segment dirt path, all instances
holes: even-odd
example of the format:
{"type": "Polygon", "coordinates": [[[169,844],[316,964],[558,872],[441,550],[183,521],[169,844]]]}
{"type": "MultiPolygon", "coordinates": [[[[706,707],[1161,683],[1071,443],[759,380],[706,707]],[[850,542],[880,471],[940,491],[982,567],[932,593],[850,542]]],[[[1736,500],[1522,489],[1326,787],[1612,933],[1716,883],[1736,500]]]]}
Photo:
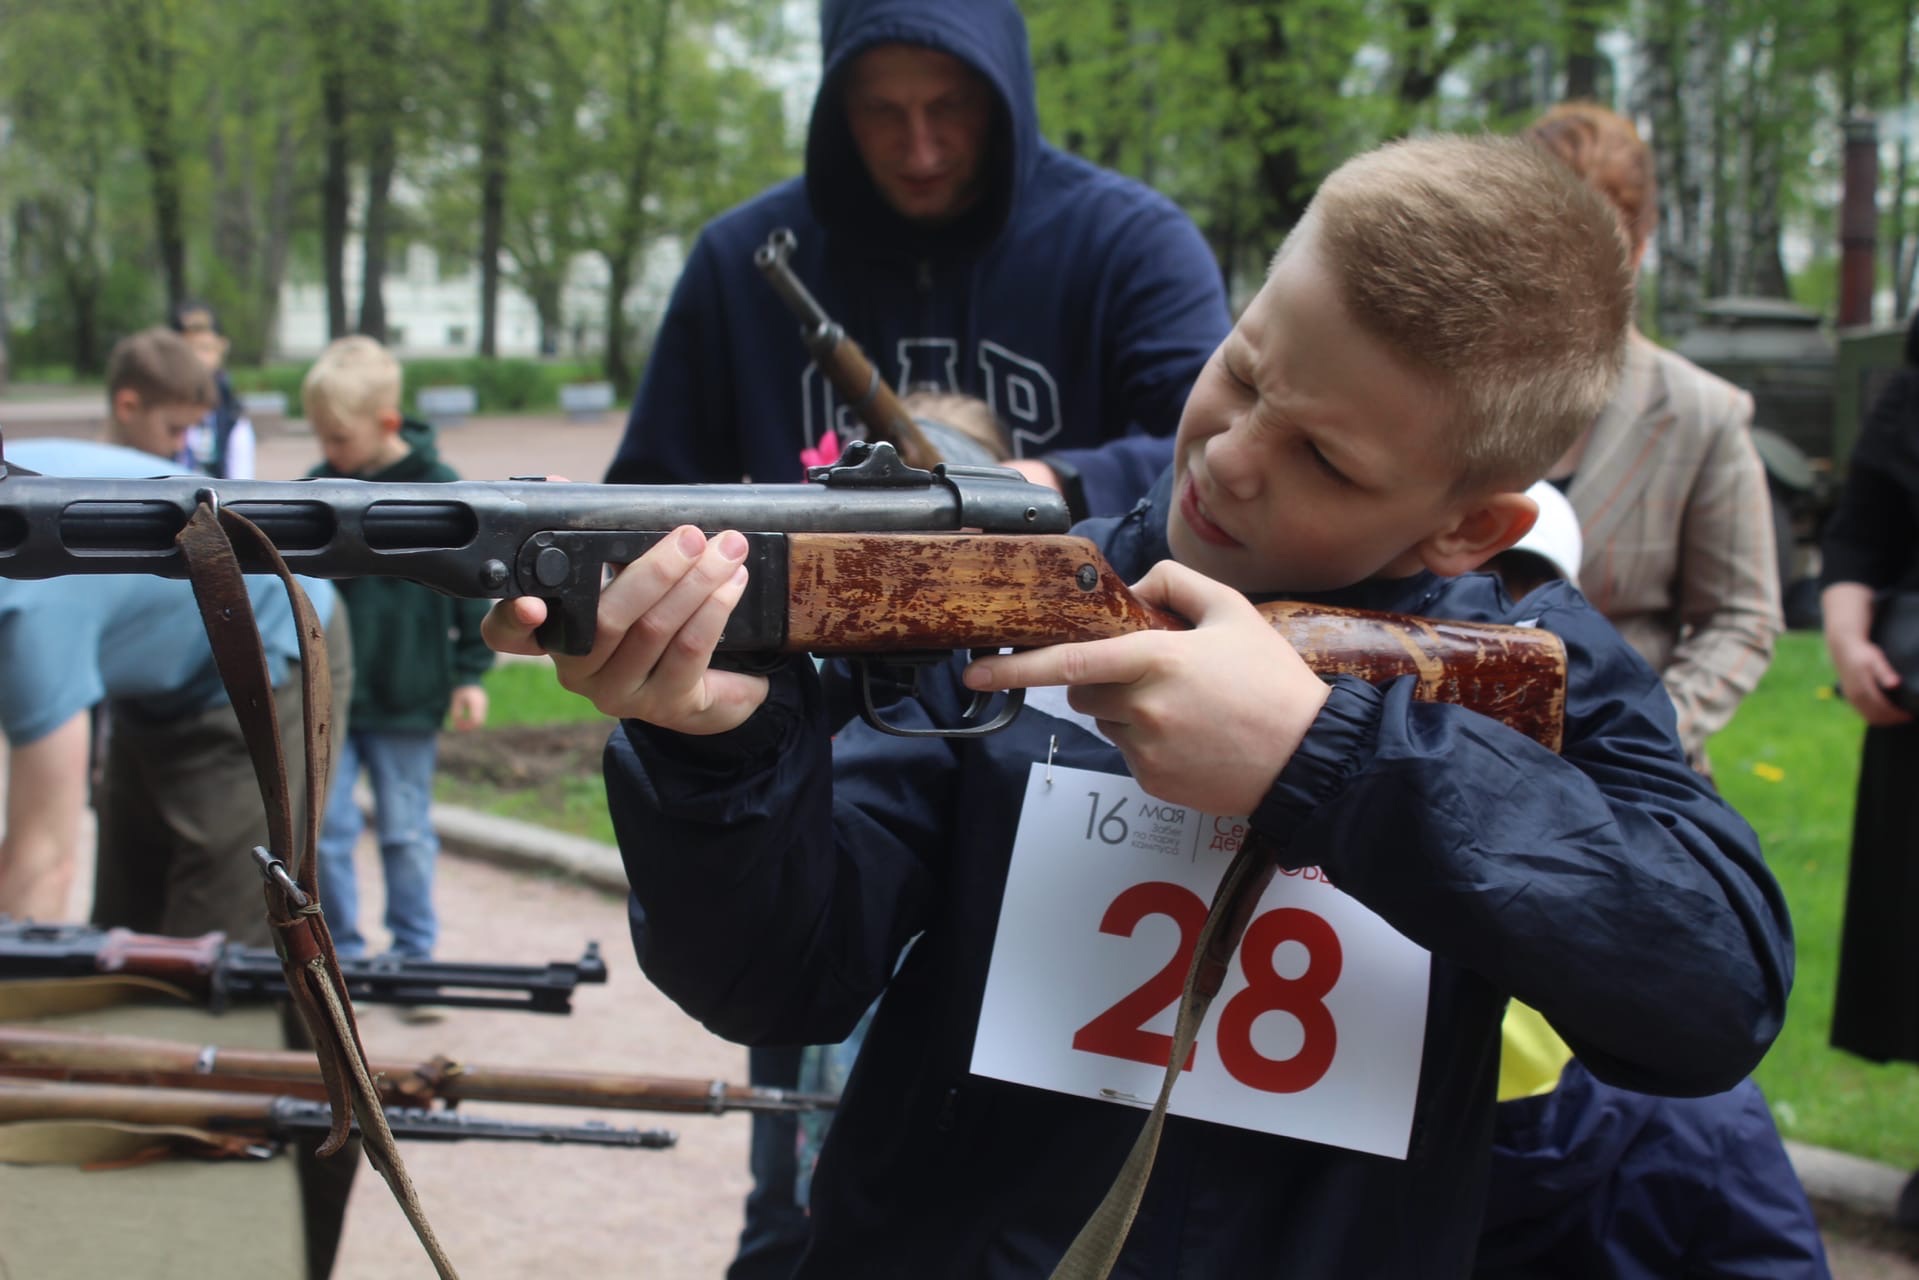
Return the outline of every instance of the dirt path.
{"type": "MultiPolygon", "coordinates": [[[[680,1146],[664,1152],[474,1143],[408,1145],[406,1161],[437,1231],[465,1280],[523,1280],[527,1277],[718,1277],[731,1255],[747,1190],[747,1118],[474,1106],[476,1112],[567,1123],[596,1118],[627,1127],[674,1129],[680,1146]]],[[[442,922],[441,957],[531,964],[576,957],[587,939],[600,941],[610,972],[606,987],[581,987],[568,1017],[453,1010],[441,1024],[405,1025],[392,1008],[362,1008],[361,1023],[369,1054],[418,1060],[441,1053],[474,1062],[745,1080],[745,1050],[715,1038],[676,1008],[640,975],[627,934],[622,900],[574,885],[450,857],[441,860],[436,896],[442,922]]],[[[364,1167],[354,1185],[335,1280],[431,1280],[432,1269],[382,1182],[364,1167]]],[[[378,922],[382,896],[376,855],[363,846],[360,872],[365,926],[378,922]]],[[[384,931],[370,928],[373,945],[384,945],[384,931]]]]}

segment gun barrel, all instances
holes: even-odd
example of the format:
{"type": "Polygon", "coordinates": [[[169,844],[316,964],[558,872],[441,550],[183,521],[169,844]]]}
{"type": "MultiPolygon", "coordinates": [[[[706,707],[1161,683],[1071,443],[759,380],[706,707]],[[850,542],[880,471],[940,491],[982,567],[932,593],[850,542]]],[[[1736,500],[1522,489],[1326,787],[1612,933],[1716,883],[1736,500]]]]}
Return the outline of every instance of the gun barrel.
{"type": "Polygon", "coordinates": [[[776,228],[754,253],[754,263],[783,302],[801,323],[803,336],[811,350],[820,336],[835,328],[828,315],[790,268],[788,259],[798,240],[789,228],[776,228]]]}
{"type": "MultiPolygon", "coordinates": [[[[797,1113],[831,1109],[837,1102],[833,1096],[731,1084],[721,1080],[469,1064],[438,1058],[427,1062],[375,1061],[368,1065],[387,1104],[419,1107],[427,1103],[493,1102],[692,1114],[752,1111],[797,1113]]],[[[0,1026],[0,1076],[252,1092],[271,1092],[308,1097],[324,1097],[318,1063],[311,1055],[287,1051],[236,1049],[141,1037],[102,1035],[28,1026],[0,1026]]]]}
{"type": "MultiPolygon", "coordinates": [[[[322,1133],[331,1129],[330,1105],[298,1097],[127,1085],[79,1084],[0,1080],[0,1123],[53,1120],[183,1127],[221,1133],[284,1137],[296,1133],[322,1133]]],[[[667,1131],[622,1129],[594,1121],[580,1125],[544,1125],[443,1111],[393,1107],[384,1109],[387,1123],[396,1138],[451,1141],[472,1140],[577,1143],[643,1149],[665,1149],[676,1145],[677,1136],[667,1131]]]]}
{"type": "MultiPolygon", "coordinates": [[[[549,618],[539,637],[548,649],[575,654],[590,651],[604,567],[631,562],[681,524],[742,531],[755,543],[747,565],[754,578],[721,647],[727,651],[785,652],[784,537],[819,532],[939,532],[971,528],[993,533],[1060,533],[1071,522],[1061,495],[1002,468],[941,466],[934,473],[906,467],[890,445],[857,449],[806,484],[613,486],[532,480],[403,484],[340,479],[230,481],[191,476],[126,479],[61,478],[9,471],[0,456],[0,578],[44,578],[74,574],[142,573],[185,578],[186,562],[172,541],[204,498],[257,523],[294,572],[324,578],[384,576],[415,580],[452,596],[490,600],[531,594],[549,602],[549,618]]],[[[243,550],[242,569],[258,573],[271,569],[243,550]]]]}

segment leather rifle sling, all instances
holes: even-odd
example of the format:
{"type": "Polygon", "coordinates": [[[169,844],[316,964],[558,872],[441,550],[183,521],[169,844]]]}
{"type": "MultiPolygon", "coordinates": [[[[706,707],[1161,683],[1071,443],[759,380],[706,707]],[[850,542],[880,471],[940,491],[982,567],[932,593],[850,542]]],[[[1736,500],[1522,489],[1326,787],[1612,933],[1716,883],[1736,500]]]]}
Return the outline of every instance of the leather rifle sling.
{"type": "Polygon", "coordinates": [[[1212,1001],[1223,984],[1231,960],[1259,902],[1278,867],[1277,850],[1269,837],[1254,829],[1228,867],[1215,894],[1199,936],[1178,1007],[1171,1054],[1156,1101],[1115,1180],[1052,1273],[1053,1280],[1105,1280],[1117,1261],[1147,1186],[1174,1087],[1212,1001]]]}
{"type": "Polygon", "coordinates": [[[389,1127],[366,1057],[318,894],[317,846],[334,731],[325,631],[305,593],[270,540],[256,525],[234,511],[217,509],[217,498],[204,497],[177,538],[217,665],[240,723],[266,810],[271,848],[253,855],[262,862],[267,915],[291,997],[312,1039],[331,1108],[332,1127],[318,1154],[334,1155],[348,1139],[352,1120],[357,1119],[368,1161],[386,1181],[442,1280],[458,1278],[425,1215],[389,1127]],[[306,801],[304,830],[296,842],[287,772],[267,658],[232,540],[236,536],[283,581],[295,616],[302,665],[306,801]]]}

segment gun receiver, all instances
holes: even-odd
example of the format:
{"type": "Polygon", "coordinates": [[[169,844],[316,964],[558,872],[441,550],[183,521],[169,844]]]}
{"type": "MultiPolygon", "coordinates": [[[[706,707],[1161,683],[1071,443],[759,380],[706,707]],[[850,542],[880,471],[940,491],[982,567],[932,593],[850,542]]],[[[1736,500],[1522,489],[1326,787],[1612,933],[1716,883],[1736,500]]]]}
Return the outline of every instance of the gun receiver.
{"type": "Polygon", "coordinates": [[[793,272],[788,262],[798,240],[789,228],[777,228],[754,253],[754,263],[800,323],[802,341],[820,369],[866,427],[870,442],[892,444],[909,467],[930,468],[944,460],[939,448],[930,441],[859,346],[837,322],[833,321],[793,272]]]}
{"type": "MultiPolygon", "coordinates": [[[[0,916],[0,980],[71,978],[106,974],[148,978],[176,986],[205,1001],[213,1012],[287,996],[283,966],[275,950],[230,943],[218,932],[191,938],[177,938],[81,925],[38,924],[0,916]]],[[[393,958],[341,959],[340,964],[351,998],[358,1003],[504,1009],[556,1014],[570,1013],[572,993],[579,983],[605,984],[608,974],[597,943],[590,942],[578,962],[555,961],[542,966],[447,962],[393,958]]]]}
{"type": "MultiPolygon", "coordinates": [[[[953,651],[1041,646],[1186,625],[1136,598],[1087,539],[1070,537],[1064,498],[1008,469],[941,465],[931,472],[905,467],[892,446],[857,444],[802,485],[609,486],[525,481],[403,485],[349,480],[216,481],[203,477],[109,480],[44,477],[0,466],[0,578],[138,572],[183,578],[186,564],[171,540],[205,497],[260,524],[295,572],[326,578],[393,575],[468,598],[541,597],[552,611],[538,638],[551,651],[578,654],[591,649],[604,568],[634,560],[681,523],[747,535],[749,581],[718,648],[731,655],[815,654],[860,660],[865,718],[886,731],[966,736],[1003,728],[1022,705],[1016,690],[989,721],[976,706],[963,726],[914,731],[889,726],[877,713],[871,661],[900,665],[944,659],[953,651]]],[[[1564,650],[1547,632],[1279,603],[1261,608],[1319,673],[1379,680],[1415,674],[1420,697],[1460,702],[1556,747],[1563,704],[1564,650]]]]}

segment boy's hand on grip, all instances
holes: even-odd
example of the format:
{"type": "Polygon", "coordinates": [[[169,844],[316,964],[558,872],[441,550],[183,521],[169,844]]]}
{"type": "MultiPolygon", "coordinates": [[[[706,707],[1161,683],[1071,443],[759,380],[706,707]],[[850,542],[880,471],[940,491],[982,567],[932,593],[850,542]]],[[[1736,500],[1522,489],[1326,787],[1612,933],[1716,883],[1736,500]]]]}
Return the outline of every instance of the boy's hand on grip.
{"type": "Polygon", "coordinates": [[[966,668],[966,687],[985,691],[1066,684],[1070,706],[1094,719],[1125,756],[1135,781],[1158,798],[1219,814],[1246,815],[1256,808],[1307,732],[1329,693],[1327,685],[1241,593],[1169,560],[1156,566],[1132,590],[1142,600],[1192,621],[1193,631],[1145,631],[1110,639],[1054,646],[984,659],[966,668]]]}
{"type": "MultiPolygon", "coordinates": [[[[702,735],[724,732],[746,721],[766,698],[766,677],[709,668],[709,662],[747,581],[745,536],[729,530],[710,539],[694,526],[682,526],[618,574],[601,593],[593,650],[582,656],[551,655],[562,686],[587,698],[606,715],[642,720],[679,733],[702,735]]],[[[498,602],[488,613],[481,631],[490,646],[501,653],[543,654],[534,633],[547,614],[543,600],[521,597],[498,602]]]]}

